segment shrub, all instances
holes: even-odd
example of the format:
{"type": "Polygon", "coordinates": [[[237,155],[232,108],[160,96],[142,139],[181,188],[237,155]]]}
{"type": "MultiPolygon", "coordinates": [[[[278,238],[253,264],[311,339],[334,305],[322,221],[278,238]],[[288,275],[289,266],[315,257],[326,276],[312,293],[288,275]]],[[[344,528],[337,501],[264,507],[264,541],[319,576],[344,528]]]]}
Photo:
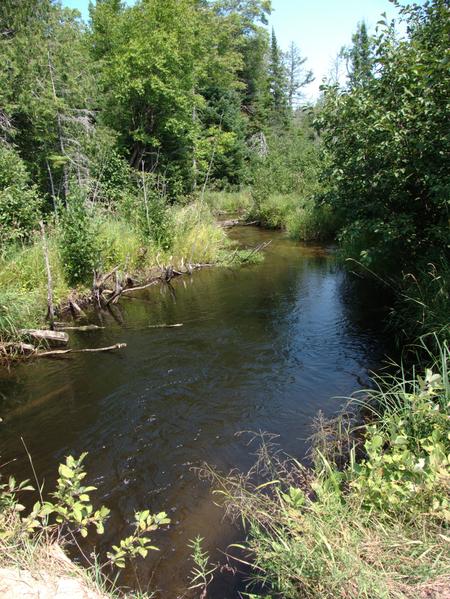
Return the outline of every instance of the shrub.
{"type": "Polygon", "coordinates": [[[330,187],[329,201],[345,224],[341,237],[346,253],[372,269],[386,273],[398,273],[405,264],[414,269],[419,262],[436,261],[448,248],[448,202],[450,187],[448,164],[448,91],[450,83],[448,64],[448,40],[449,32],[448,3],[443,0],[432,0],[421,5],[416,2],[401,9],[410,39],[398,41],[393,24],[383,23],[374,41],[374,75],[346,89],[331,86],[325,89],[324,100],[318,122],[324,143],[327,183],[330,187]]]}
{"type": "Polygon", "coordinates": [[[99,252],[96,227],[94,225],[94,221],[87,208],[83,194],[78,191],[69,197],[65,208],[61,216],[59,241],[62,260],[69,285],[75,285],[86,282],[99,262],[99,252]]]}
{"type": "Polygon", "coordinates": [[[138,185],[133,192],[126,193],[122,197],[118,209],[119,213],[133,226],[140,232],[141,237],[144,242],[153,242],[163,250],[170,250],[173,240],[173,227],[172,216],[165,190],[164,182],[162,183],[151,173],[142,173],[136,176],[138,185]]]}
{"type": "Polygon", "coordinates": [[[321,204],[310,201],[311,202],[304,202],[293,211],[289,212],[286,218],[285,226],[290,238],[295,240],[310,241],[329,241],[334,239],[338,227],[336,215],[331,207],[327,204],[321,204]]]}
{"type": "Polygon", "coordinates": [[[18,154],[12,149],[0,144],[0,245],[8,242],[27,240],[38,225],[40,216],[41,202],[35,187],[29,185],[29,177],[24,163],[18,154]]]}

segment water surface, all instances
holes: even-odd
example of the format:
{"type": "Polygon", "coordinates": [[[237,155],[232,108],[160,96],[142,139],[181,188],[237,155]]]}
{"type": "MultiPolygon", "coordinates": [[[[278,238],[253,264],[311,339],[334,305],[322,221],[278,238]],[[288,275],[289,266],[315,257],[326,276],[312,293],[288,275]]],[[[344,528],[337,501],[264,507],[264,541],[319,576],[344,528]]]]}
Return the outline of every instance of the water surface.
{"type": "MultiPolygon", "coordinates": [[[[368,383],[368,372],[379,365],[385,350],[376,294],[363,292],[336,265],[332,249],[295,244],[281,234],[247,227],[232,232],[244,246],[272,239],[264,263],[239,269],[207,269],[173,281],[172,288],[160,285],[123,300],[112,315],[104,315],[105,330],[71,335],[75,345],[94,347],[126,342],[128,348],[116,353],[75,355],[62,361],[41,360],[0,373],[0,454],[3,463],[17,459],[6,468],[21,477],[32,476],[20,437],[25,441],[39,475],[50,489],[58,463],[67,455],[90,451],[86,461],[89,483],[98,486],[98,498],[114,511],[105,536],[97,541],[99,549],[125,535],[135,509],[167,510],[174,524],[154,539],[162,551],[141,563],[125,579],[132,584],[160,590],[160,597],[178,597],[185,587],[190,566],[188,540],[200,534],[215,558],[240,534],[212,503],[209,486],[199,480],[192,468],[205,461],[223,470],[249,467],[253,459],[245,437],[236,434],[244,430],[277,433],[282,448],[298,457],[303,455],[312,419],[320,409],[330,416],[338,410],[343,397],[368,383]],[[183,323],[178,328],[151,328],[160,324],[183,323]]],[[[236,598],[235,582],[224,576],[213,593],[215,599],[236,598]]]]}

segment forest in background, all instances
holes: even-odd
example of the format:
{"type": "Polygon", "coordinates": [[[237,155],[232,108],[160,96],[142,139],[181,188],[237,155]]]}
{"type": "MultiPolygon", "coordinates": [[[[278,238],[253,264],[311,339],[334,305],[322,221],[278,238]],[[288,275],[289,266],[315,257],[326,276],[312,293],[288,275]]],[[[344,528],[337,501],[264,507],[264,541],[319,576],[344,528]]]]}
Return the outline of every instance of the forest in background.
{"type": "MultiPolygon", "coordinates": [[[[116,267],[131,276],[164,262],[220,263],[226,260],[227,239],[215,226],[205,201],[206,192],[214,190],[240,190],[251,185],[266,160],[271,139],[287,136],[284,146],[296,145],[295,151],[289,150],[292,165],[281,165],[289,191],[312,182],[310,159],[314,163],[316,151],[306,118],[296,109],[302,88],[313,77],[294,43],[285,54],[279,48],[274,31],[269,35],[266,25],[271,3],[257,0],[208,2],[195,0],[139,2],[129,8],[117,0],[103,0],[91,7],[89,26],[84,23],[78,13],[49,0],[6,1],[0,9],[1,37],[0,146],[1,297],[0,328],[4,337],[15,335],[19,327],[41,324],[45,310],[46,282],[39,222],[46,225],[55,303],[63,302],[74,286],[85,288],[92,280],[92,271],[105,272],[116,267]],[[300,160],[306,173],[289,173],[289,167],[300,160]]],[[[280,163],[284,148],[276,149],[280,163]]]]}
{"type": "MultiPolygon", "coordinates": [[[[417,343],[397,375],[375,380],[375,389],[354,402],[355,412],[371,415],[361,423],[355,415],[319,425],[311,470],[277,454],[266,463],[269,491],[249,478],[211,474],[230,508],[248,523],[247,545],[270,597],[415,598],[442,596],[450,588],[448,550],[450,440],[448,432],[449,199],[450,18],[448,0],[437,0],[405,6],[394,0],[406,32],[402,38],[383,15],[374,32],[358,23],[351,45],[337,57],[347,72],[346,81],[327,80],[314,107],[302,104],[301,90],[313,76],[295,44],[284,53],[266,25],[271,3],[263,0],[141,0],[129,8],[117,0],[100,0],[91,9],[89,25],[82,22],[77,14],[49,0],[6,0],[0,7],[0,335],[3,342],[20,337],[20,328],[45,324],[48,285],[42,246],[48,246],[55,304],[62,304],[71,293],[88,293],[93,275],[117,269],[130,278],[146,278],[153,267],[228,263],[231,245],[213,214],[237,211],[242,219],[285,230],[294,240],[336,242],[343,261],[361,276],[373,277],[391,294],[391,331],[401,344],[417,343]]],[[[14,487],[1,505],[10,509],[14,487]]],[[[38,505],[37,524],[47,516],[38,505]]]]}

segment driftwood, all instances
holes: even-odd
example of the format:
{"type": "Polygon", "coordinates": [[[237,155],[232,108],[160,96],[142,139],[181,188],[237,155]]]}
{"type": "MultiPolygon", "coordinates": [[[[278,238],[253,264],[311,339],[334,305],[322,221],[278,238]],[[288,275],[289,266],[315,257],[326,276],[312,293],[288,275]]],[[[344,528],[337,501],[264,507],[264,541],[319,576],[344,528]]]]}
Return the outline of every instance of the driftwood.
{"type": "Polygon", "coordinates": [[[0,344],[0,354],[10,355],[13,354],[22,354],[20,355],[34,353],[37,349],[31,344],[20,342],[7,342],[0,344]]]}
{"type": "Polygon", "coordinates": [[[195,270],[206,267],[211,266],[211,264],[191,264],[189,261],[186,265],[183,259],[178,270],[171,264],[164,266],[158,262],[158,268],[153,269],[151,276],[147,281],[139,282],[130,275],[126,273],[121,276],[117,266],[107,274],[102,275],[94,271],[92,292],[90,300],[93,302],[94,306],[100,309],[99,314],[101,314],[101,309],[110,309],[112,305],[117,303],[121,297],[132,292],[144,290],[161,282],[168,283],[175,277],[190,274],[195,270]],[[106,286],[107,281],[114,275],[114,288],[110,285],[106,286]]]}
{"type": "Polygon", "coordinates": [[[158,277],[157,279],[153,279],[153,280],[145,284],[132,287],[128,287],[123,289],[121,293],[123,295],[130,292],[134,291],[138,291],[146,289],[159,283],[160,282],[160,278],[158,277]]]}
{"type": "Polygon", "coordinates": [[[51,345],[67,345],[69,339],[69,335],[62,331],[55,331],[44,329],[43,330],[37,329],[20,329],[20,334],[25,336],[30,337],[38,341],[45,341],[51,345]]]}
{"type": "Polygon", "coordinates": [[[85,313],[78,304],[75,300],[71,299],[69,301],[69,307],[72,314],[74,318],[87,318],[86,314],[85,313]]]}
{"type": "Polygon", "coordinates": [[[239,219],[231,219],[229,220],[225,220],[221,222],[217,223],[223,228],[231,228],[235,226],[259,226],[260,222],[256,220],[252,221],[247,221],[239,219]]]}
{"type": "Polygon", "coordinates": [[[104,329],[105,328],[97,325],[91,324],[80,326],[65,326],[65,324],[61,323],[55,323],[56,329],[60,331],[66,331],[71,330],[84,332],[104,329]]]}
{"type": "Polygon", "coordinates": [[[184,325],[181,323],[177,323],[175,324],[163,324],[149,325],[148,329],[149,328],[172,328],[181,327],[184,325]]]}
{"type": "Polygon", "coordinates": [[[37,357],[55,357],[64,356],[68,354],[89,353],[103,352],[107,352],[125,348],[128,345],[125,343],[118,343],[111,346],[96,348],[76,349],[56,350],[37,352],[34,355],[37,357]]]}
{"type": "Polygon", "coordinates": [[[272,240],[268,240],[270,241],[263,242],[252,249],[242,260],[243,263],[247,262],[250,258],[254,254],[264,250],[267,246],[269,246],[272,240]]]}

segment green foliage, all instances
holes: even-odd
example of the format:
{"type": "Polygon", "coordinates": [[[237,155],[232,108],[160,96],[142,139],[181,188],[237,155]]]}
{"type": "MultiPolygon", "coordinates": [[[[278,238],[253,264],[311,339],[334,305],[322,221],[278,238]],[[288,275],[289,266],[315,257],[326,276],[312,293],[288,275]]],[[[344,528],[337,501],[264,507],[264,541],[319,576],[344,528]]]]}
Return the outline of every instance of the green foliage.
{"type": "Polygon", "coordinates": [[[444,259],[436,264],[429,263],[426,268],[420,269],[415,275],[411,273],[405,275],[400,284],[400,294],[396,301],[391,313],[391,322],[393,327],[403,338],[412,339],[423,337],[435,348],[437,339],[442,344],[449,339],[449,321],[448,317],[450,301],[450,268],[448,262],[444,259]]]}
{"type": "Polygon", "coordinates": [[[32,235],[33,231],[37,228],[40,216],[41,201],[34,186],[29,185],[29,176],[23,161],[15,151],[0,143],[0,246],[12,241],[25,241],[32,235]]]}
{"type": "MultiPolygon", "coordinates": [[[[399,397],[388,397],[389,405],[380,422],[367,427],[365,449],[368,457],[355,467],[351,484],[359,492],[364,504],[370,508],[374,506],[386,513],[400,513],[404,518],[408,513],[413,519],[418,512],[427,513],[429,517],[450,521],[450,505],[448,491],[450,480],[450,437],[448,424],[450,411],[450,382],[445,368],[443,375],[427,370],[425,378],[419,378],[410,391],[399,388],[390,391],[399,397]],[[447,376],[447,381],[443,380],[442,376],[447,376]]],[[[372,400],[376,400],[376,396],[372,395],[372,400]]]]}
{"type": "Polygon", "coordinates": [[[267,155],[253,157],[253,181],[252,196],[257,206],[271,195],[276,194],[280,195],[293,194],[304,199],[310,198],[321,189],[318,179],[320,166],[318,148],[308,124],[306,114],[281,135],[275,133],[267,137],[267,155]]]}
{"type": "Polygon", "coordinates": [[[342,53],[348,62],[349,80],[349,84],[352,88],[358,85],[364,85],[373,75],[374,58],[373,54],[372,41],[368,34],[366,23],[363,21],[357,25],[357,29],[352,38],[353,43],[351,47],[342,51],[342,53]]]}
{"type": "Polygon", "coordinates": [[[448,4],[442,0],[434,0],[422,6],[405,7],[401,12],[408,28],[409,39],[397,41],[392,26],[383,22],[374,43],[375,60],[372,71],[377,76],[365,77],[363,84],[340,90],[336,86],[326,88],[322,112],[318,120],[324,143],[326,171],[330,203],[344,224],[341,236],[344,252],[377,272],[398,272],[402,268],[440,259],[448,246],[448,208],[450,181],[446,157],[449,144],[448,121],[449,57],[448,39],[449,33],[448,4]]]}
{"type": "Polygon", "coordinates": [[[96,232],[92,218],[88,210],[82,192],[70,196],[65,208],[60,216],[60,250],[65,272],[69,285],[75,285],[86,282],[90,278],[98,262],[98,245],[96,232]]]}
{"type": "Polygon", "coordinates": [[[114,207],[120,206],[125,203],[128,197],[136,193],[136,186],[133,187],[132,172],[126,160],[114,149],[105,148],[103,153],[98,162],[92,170],[93,178],[95,182],[92,195],[97,199],[109,206],[114,207]]]}
{"type": "Polygon", "coordinates": [[[252,204],[250,190],[235,192],[219,192],[210,190],[205,193],[203,200],[210,208],[215,213],[246,213],[250,211],[252,204]]]}
{"type": "Polygon", "coordinates": [[[192,550],[192,559],[194,563],[191,573],[189,589],[193,590],[198,588],[205,597],[209,585],[210,585],[213,579],[214,572],[217,570],[217,566],[210,564],[210,559],[208,553],[202,549],[202,543],[204,540],[202,537],[198,536],[192,540],[189,546],[192,550]]]}
{"type": "MultiPolygon", "coordinates": [[[[0,485],[0,539],[17,543],[21,539],[42,538],[42,534],[59,532],[60,543],[64,541],[64,533],[68,527],[72,534],[79,534],[84,538],[88,536],[90,528],[95,527],[97,534],[104,534],[104,524],[110,513],[109,509],[103,506],[94,511],[89,494],[97,488],[93,486],[84,485],[83,481],[87,475],[82,464],[88,453],[82,453],[79,458],[68,456],[58,469],[59,476],[55,492],[51,494],[52,500],[39,500],[25,516],[26,508],[18,502],[18,494],[25,491],[34,491],[33,487],[26,481],[18,484],[12,475],[7,482],[0,485]],[[41,537],[35,537],[39,533],[41,537]]],[[[164,511],[155,515],[146,510],[135,514],[135,529],[131,535],[121,540],[118,546],[114,545],[107,555],[110,564],[119,568],[125,567],[125,561],[140,556],[145,558],[150,550],[158,550],[150,542],[148,534],[171,522],[164,511]]]]}
{"type": "Polygon", "coordinates": [[[161,512],[155,515],[150,514],[149,509],[144,511],[135,513],[135,526],[134,531],[131,535],[120,541],[119,545],[113,545],[113,551],[108,553],[107,556],[113,565],[119,568],[124,568],[126,564],[126,559],[131,560],[138,556],[145,558],[148,554],[148,550],[158,550],[158,548],[152,545],[148,534],[157,530],[162,526],[171,523],[165,512],[161,512]]]}
{"type": "Polygon", "coordinates": [[[89,527],[94,525],[98,534],[102,534],[104,530],[104,523],[110,511],[103,506],[94,512],[89,493],[97,489],[92,486],[84,486],[82,482],[86,475],[82,464],[87,454],[83,453],[78,459],[68,456],[64,464],[60,464],[58,471],[57,487],[52,496],[55,501],[39,501],[35,503],[30,513],[22,519],[22,525],[27,533],[32,533],[37,530],[56,528],[66,525],[83,537],[87,537],[89,527]]]}
{"type": "Polygon", "coordinates": [[[333,240],[339,227],[336,216],[330,204],[311,201],[304,201],[297,204],[295,208],[287,214],[285,222],[286,229],[290,238],[295,240],[310,241],[328,241],[333,240]]]}
{"type": "Polygon", "coordinates": [[[375,380],[376,389],[362,392],[363,400],[353,399],[353,405],[359,408],[362,404],[371,421],[352,430],[339,419],[332,429],[332,435],[322,436],[314,452],[314,466],[310,470],[263,440],[259,451],[258,472],[268,480],[256,485],[253,468],[247,475],[233,472],[227,478],[210,471],[217,485],[216,494],[224,499],[227,508],[244,519],[248,528],[247,543],[239,548],[252,551],[255,580],[274,596],[288,599],[321,598],[405,599],[427,593],[439,596],[447,588],[449,567],[448,539],[450,471],[450,442],[449,425],[450,411],[449,348],[444,344],[424,376],[409,380],[402,370],[399,376],[375,380]],[[365,451],[363,458],[356,462],[357,446],[365,451]]]}

